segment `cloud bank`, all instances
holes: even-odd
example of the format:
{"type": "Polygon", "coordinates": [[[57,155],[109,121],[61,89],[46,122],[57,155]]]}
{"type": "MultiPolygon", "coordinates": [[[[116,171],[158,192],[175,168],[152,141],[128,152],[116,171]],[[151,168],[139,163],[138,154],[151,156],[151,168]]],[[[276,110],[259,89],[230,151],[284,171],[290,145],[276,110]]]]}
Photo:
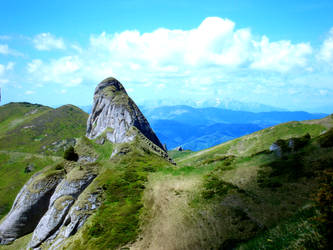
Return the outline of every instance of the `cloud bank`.
{"type": "Polygon", "coordinates": [[[237,28],[233,21],[217,17],[207,17],[196,27],[188,30],[159,28],[150,32],[143,33],[137,30],[126,30],[122,32],[109,34],[105,32],[91,35],[85,46],[75,42],[66,42],[62,37],[57,37],[50,33],[42,33],[33,37],[33,43],[36,50],[44,55],[48,51],[52,50],[51,58],[43,56],[28,60],[25,65],[25,80],[39,87],[51,84],[58,84],[62,94],[71,93],[66,90],[70,87],[85,86],[93,87],[104,78],[111,76],[117,77],[133,95],[140,96],[144,99],[165,98],[173,97],[177,99],[187,98],[196,103],[202,103],[207,99],[234,99],[247,102],[258,102],[281,107],[305,107],[306,101],[310,99],[312,103],[307,106],[333,101],[328,101],[333,92],[332,78],[333,74],[333,27],[319,48],[313,48],[309,42],[301,42],[295,43],[289,40],[272,41],[265,35],[257,35],[249,28],[237,28]]]}
{"type": "MultiPolygon", "coordinates": [[[[74,54],[45,62],[36,59],[28,64],[28,73],[36,73],[36,78],[46,82],[51,81],[68,85],[71,77],[75,82],[80,82],[74,79],[87,79],[97,81],[110,75],[116,75],[129,81],[154,81],[162,77],[188,76],[194,71],[200,70],[204,73],[216,69],[227,72],[240,69],[257,70],[282,73],[286,73],[295,70],[307,70],[309,58],[314,51],[309,43],[300,43],[294,44],[290,41],[284,41],[270,42],[266,36],[257,37],[252,34],[250,29],[235,29],[235,23],[230,20],[216,17],[208,17],[197,28],[189,30],[172,30],[161,28],[149,33],[141,33],[135,30],[112,34],[102,33],[98,35],[91,35],[88,48],[75,47],[74,54]]],[[[37,49],[44,50],[53,48],[62,49],[66,47],[62,39],[57,39],[49,33],[44,33],[37,36],[34,41],[37,49]]],[[[211,83],[219,79],[212,76],[211,83]]]]}

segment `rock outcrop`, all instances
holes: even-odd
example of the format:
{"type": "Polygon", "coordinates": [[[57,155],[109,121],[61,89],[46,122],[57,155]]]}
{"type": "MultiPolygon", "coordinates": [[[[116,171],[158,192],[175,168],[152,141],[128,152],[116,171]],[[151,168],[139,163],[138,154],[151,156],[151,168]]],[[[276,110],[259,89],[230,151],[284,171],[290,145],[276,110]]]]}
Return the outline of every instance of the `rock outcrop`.
{"type": "MultiPolygon", "coordinates": [[[[81,143],[81,150],[77,156],[77,161],[64,161],[44,169],[29,180],[21,190],[16,199],[10,212],[0,225],[0,244],[9,244],[18,238],[32,232],[32,239],[28,245],[29,249],[56,249],[61,246],[66,239],[77,232],[101,204],[101,200],[103,189],[100,185],[97,177],[103,167],[97,160],[99,156],[98,152],[93,149],[92,143],[89,139],[96,139],[94,143],[102,147],[108,144],[107,140],[115,144],[113,150],[109,155],[116,155],[120,157],[130,152],[132,146],[125,142],[132,142],[133,147],[140,145],[142,152],[152,152],[172,162],[165,149],[151,128],[148,122],[139,109],[126,92],[123,86],[115,78],[107,78],[98,85],[95,91],[93,109],[87,123],[87,131],[86,136],[79,139],[78,144],[81,143]]],[[[53,146],[62,147],[65,141],[53,142],[53,146]]],[[[74,139],[71,143],[80,149],[74,139]]],[[[71,160],[69,156],[64,159],[71,160]]],[[[72,151],[76,154],[73,147],[72,151]]]]}
{"type": "Polygon", "coordinates": [[[299,137],[293,137],[286,140],[279,139],[271,145],[269,149],[270,151],[275,153],[276,156],[281,157],[282,157],[283,154],[297,151],[302,148],[310,142],[311,137],[308,133],[303,136],[299,137]]]}
{"type": "Polygon", "coordinates": [[[96,176],[96,174],[84,170],[80,170],[76,168],[69,173],[66,177],[57,187],[54,193],[50,199],[50,202],[48,210],[39,222],[33,234],[32,239],[30,243],[30,247],[34,248],[39,246],[40,244],[57,231],[63,222],[69,210],[83,190],[89,185],[96,176]],[[79,178],[72,178],[76,175],[80,175],[79,178]]]}
{"type": "Polygon", "coordinates": [[[99,207],[100,203],[99,198],[101,193],[88,187],[97,175],[97,170],[94,166],[87,165],[83,166],[76,163],[66,162],[71,166],[64,168],[57,166],[50,167],[33,176],[24,186],[21,190],[16,199],[11,210],[0,226],[0,244],[9,244],[20,237],[33,232],[32,239],[28,246],[31,248],[37,248],[43,243],[48,240],[54,240],[60,232],[62,239],[67,238],[76,232],[84,223],[92,213],[95,210],[99,207]]]}
{"type": "Polygon", "coordinates": [[[63,178],[63,171],[50,172],[46,171],[35,175],[26,183],[17,196],[16,200],[15,200],[11,210],[0,226],[0,244],[8,244],[15,240],[15,239],[32,232],[48,209],[50,198],[57,186],[63,178]]]}
{"type": "Polygon", "coordinates": [[[88,118],[87,127],[87,132],[86,134],[89,139],[94,139],[106,132],[106,138],[113,143],[122,143],[132,141],[136,137],[135,133],[131,133],[130,129],[132,126],[138,129],[143,135],[160,148],[164,150],[163,146],[151,128],[148,122],[132,99],[128,95],[120,82],[114,78],[111,77],[104,80],[96,87],[94,95],[94,100],[92,112],[88,118]]]}

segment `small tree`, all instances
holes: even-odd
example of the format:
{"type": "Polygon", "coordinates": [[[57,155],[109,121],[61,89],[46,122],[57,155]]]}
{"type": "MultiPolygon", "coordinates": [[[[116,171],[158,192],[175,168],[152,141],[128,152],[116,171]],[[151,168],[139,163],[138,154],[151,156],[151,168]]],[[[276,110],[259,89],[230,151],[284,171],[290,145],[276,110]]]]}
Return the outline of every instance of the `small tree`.
{"type": "Polygon", "coordinates": [[[65,150],[64,155],[64,159],[71,161],[78,161],[79,156],[78,155],[75,151],[73,146],[71,146],[65,150]]]}

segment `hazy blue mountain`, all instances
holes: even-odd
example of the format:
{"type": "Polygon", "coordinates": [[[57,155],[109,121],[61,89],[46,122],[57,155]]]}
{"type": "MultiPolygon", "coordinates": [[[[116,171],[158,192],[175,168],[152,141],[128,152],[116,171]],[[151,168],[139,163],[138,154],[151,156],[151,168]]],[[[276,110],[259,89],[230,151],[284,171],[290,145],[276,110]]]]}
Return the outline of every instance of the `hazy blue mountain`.
{"type": "Polygon", "coordinates": [[[92,105],[87,105],[85,106],[78,106],[79,108],[89,114],[91,113],[92,109],[92,105]]]}
{"type": "Polygon", "coordinates": [[[273,125],[290,121],[297,121],[323,118],[327,114],[313,114],[301,111],[292,112],[288,111],[278,111],[254,113],[254,112],[228,110],[213,107],[207,108],[195,108],[184,105],[167,106],[149,109],[143,107],[142,110],[156,133],[163,143],[166,143],[168,148],[171,149],[181,145],[184,149],[199,150],[219,144],[273,125]]]}
{"type": "MultiPolygon", "coordinates": [[[[141,110],[148,120],[162,143],[166,143],[168,148],[171,149],[181,145],[184,149],[199,150],[216,145],[259,130],[271,126],[284,122],[317,119],[323,118],[327,114],[316,114],[300,111],[279,111],[261,112],[237,111],[213,107],[197,108],[185,105],[177,105],[175,106],[163,106],[154,108],[146,106],[140,106],[141,110]]],[[[87,112],[91,112],[91,106],[80,106],[81,109],[87,112]]]]}
{"type": "Polygon", "coordinates": [[[255,124],[224,124],[218,123],[211,125],[200,125],[194,126],[176,121],[170,120],[156,120],[152,119],[150,123],[153,129],[162,142],[167,144],[167,147],[170,149],[174,148],[180,145],[186,149],[197,150],[203,149],[238,137],[247,134],[254,132],[263,128],[265,128],[255,124]]]}
{"type": "Polygon", "coordinates": [[[155,108],[163,106],[167,106],[184,105],[193,107],[198,108],[203,108],[212,107],[225,109],[238,111],[261,112],[280,111],[284,111],[284,109],[272,106],[259,103],[251,102],[243,102],[235,100],[228,98],[220,98],[201,100],[196,101],[191,99],[175,99],[170,98],[162,100],[142,100],[139,104],[140,107],[144,107],[155,108]]]}

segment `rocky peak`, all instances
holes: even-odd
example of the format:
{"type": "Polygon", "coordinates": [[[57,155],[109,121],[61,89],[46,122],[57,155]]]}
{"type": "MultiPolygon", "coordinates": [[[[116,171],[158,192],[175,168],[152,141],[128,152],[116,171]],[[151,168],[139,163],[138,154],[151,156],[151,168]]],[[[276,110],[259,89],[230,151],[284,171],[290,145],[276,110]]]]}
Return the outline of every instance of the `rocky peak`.
{"type": "Polygon", "coordinates": [[[94,94],[94,99],[93,108],[87,122],[87,131],[86,136],[90,139],[94,139],[105,133],[108,140],[114,143],[122,143],[134,140],[136,134],[132,128],[134,127],[140,131],[143,135],[160,148],[164,150],[163,146],[151,128],[148,122],[135,103],[128,95],[124,87],[119,81],[112,77],[110,77],[102,81],[96,88],[94,94]]]}

